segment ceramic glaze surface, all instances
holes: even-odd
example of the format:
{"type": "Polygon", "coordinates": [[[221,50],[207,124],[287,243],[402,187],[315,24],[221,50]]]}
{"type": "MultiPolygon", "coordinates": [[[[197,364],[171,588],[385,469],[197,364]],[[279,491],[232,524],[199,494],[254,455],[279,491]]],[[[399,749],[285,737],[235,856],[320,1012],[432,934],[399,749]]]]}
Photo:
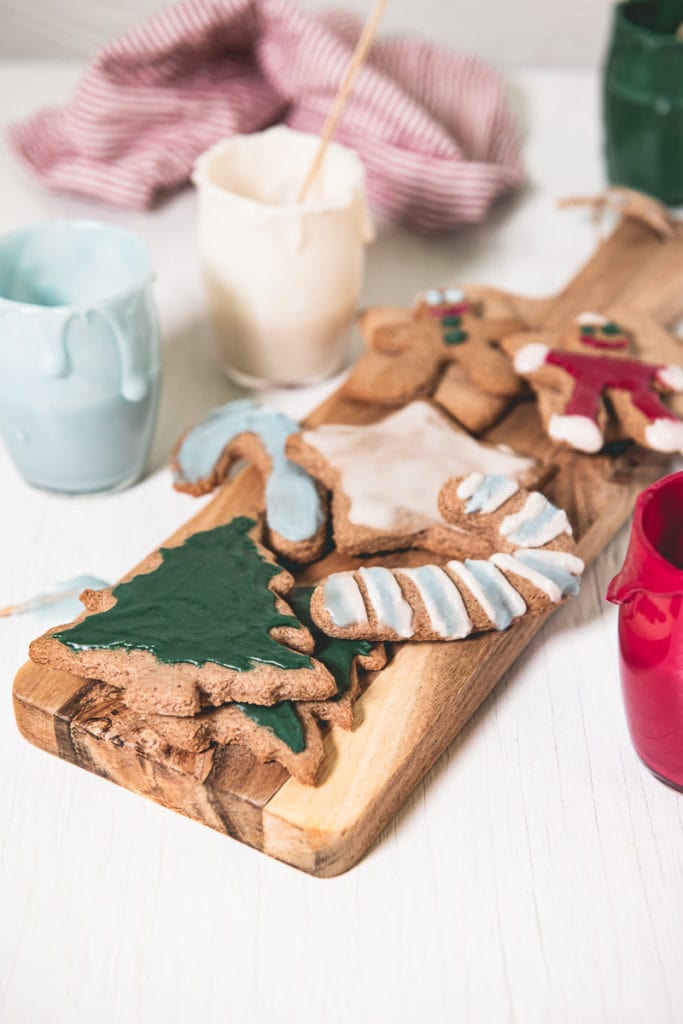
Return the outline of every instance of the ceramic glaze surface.
{"type": "Polygon", "coordinates": [[[156,418],[159,386],[159,328],[152,294],[150,261],[144,246],[137,238],[117,228],[93,222],[65,221],[32,225],[0,239],[0,432],[18,468],[30,483],[43,488],[72,493],[116,489],[138,478],[144,469],[156,418]]]}
{"type": "Polygon", "coordinates": [[[679,787],[683,787],[683,529],[683,476],[683,471],[665,478],[643,492],[637,502],[628,552],[621,572],[611,581],[607,598],[620,605],[619,640],[622,687],[630,733],[638,755],[657,775],[679,787]]]}

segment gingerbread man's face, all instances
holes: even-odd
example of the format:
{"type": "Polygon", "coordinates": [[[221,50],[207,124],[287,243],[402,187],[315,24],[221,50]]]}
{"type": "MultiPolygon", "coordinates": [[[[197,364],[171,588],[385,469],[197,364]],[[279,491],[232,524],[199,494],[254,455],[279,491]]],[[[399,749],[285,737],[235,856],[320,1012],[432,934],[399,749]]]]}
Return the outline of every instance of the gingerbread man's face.
{"type": "Polygon", "coordinates": [[[456,287],[432,288],[423,293],[416,306],[415,314],[418,319],[427,319],[440,328],[442,342],[447,348],[459,346],[471,339],[472,319],[481,317],[481,309],[479,304],[472,302],[462,290],[456,287]]]}
{"type": "Polygon", "coordinates": [[[614,357],[633,355],[633,337],[617,323],[603,316],[593,313],[584,313],[577,318],[571,330],[565,339],[564,347],[570,350],[590,354],[614,357]]]}

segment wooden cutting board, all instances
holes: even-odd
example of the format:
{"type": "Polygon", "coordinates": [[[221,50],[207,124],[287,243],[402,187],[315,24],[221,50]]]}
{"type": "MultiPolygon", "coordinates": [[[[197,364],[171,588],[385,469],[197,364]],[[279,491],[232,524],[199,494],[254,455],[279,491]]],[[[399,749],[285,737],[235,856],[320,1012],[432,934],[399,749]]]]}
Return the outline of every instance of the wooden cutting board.
{"type": "MultiPolygon", "coordinates": [[[[357,704],[353,732],[332,728],[325,737],[325,757],[316,788],[301,786],[278,764],[259,765],[247,750],[234,746],[194,755],[153,742],[142,718],[125,707],[114,687],[26,663],[14,681],[14,708],[20,733],[34,745],[184,814],[309,873],[328,878],[348,870],[361,857],[551,613],[521,618],[506,633],[490,633],[453,643],[408,643],[394,649],[388,665],[374,677],[357,704]]],[[[545,301],[514,300],[533,325],[560,329],[583,310],[611,313],[656,331],[683,315],[683,232],[665,242],[641,222],[626,220],[561,294],[545,301]]],[[[632,449],[616,458],[587,456],[554,448],[542,432],[534,402],[517,405],[485,438],[553,461],[559,469],[543,491],[570,515],[581,557],[588,563],[596,558],[629,515],[638,492],[667,470],[666,459],[632,449]]],[[[253,514],[261,504],[262,484],[256,471],[245,470],[166,543],[175,544],[194,532],[213,527],[239,514],[253,514]]],[[[362,423],[380,418],[387,410],[350,403],[336,393],[307,420],[311,426],[324,422],[362,423]]],[[[301,580],[312,581],[357,563],[334,552],[302,573],[301,580]]]]}

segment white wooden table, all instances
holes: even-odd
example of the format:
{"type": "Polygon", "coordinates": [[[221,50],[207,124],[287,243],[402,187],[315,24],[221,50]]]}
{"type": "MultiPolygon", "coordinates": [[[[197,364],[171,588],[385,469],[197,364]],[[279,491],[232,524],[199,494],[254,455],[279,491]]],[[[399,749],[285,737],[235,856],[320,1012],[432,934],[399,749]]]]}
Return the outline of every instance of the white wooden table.
{"type": "MultiPolygon", "coordinates": [[[[415,1021],[661,1024],[683,1020],[683,797],[656,782],[640,766],[627,739],[619,691],[614,609],[602,601],[607,583],[622,561],[624,534],[588,573],[580,599],[563,609],[519,660],[359,867],[337,879],[317,881],[30,747],[14,730],[9,687],[35,628],[22,617],[0,622],[0,999],[1,1024],[163,1024],[278,1021],[371,1024],[415,1021]]],[[[193,246],[194,197],[189,191],[150,216],[119,213],[42,192],[3,148],[0,152],[0,227],[4,230],[44,216],[104,216],[142,233],[154,253],[165,338],[165,390],[150,474],[141,484],[112,498],[64,499],[30,490],[0,450],[0,605],[31,595],[57,580],[86,572],[113,580],[176,528],[195,508],[190,498],[173,493],[164,460],[176,435],[210,406],[234,393],[219,372],[206,327],[193,246]]],[[[557,213],[553,201],[562,194],[596,190],[602,185],[597,81],[587,73],[534,72],[516,74],[512,88],[527,131],[528,190],[500,207],[485,227],[432,243],[395,229],[384,231],[370,255],[364,301],[405,302],[423,285],[451,279],[486,281],[536,295],[555,290],[588,254],[596,232],[583,213],[557,213]]],[[[66,94],[78,70],[62,64],[0,64],[1,117],[8,120],[66,94]]],[[[317,403],[329,386],[270,397],[296,416],[317,403]]]]}

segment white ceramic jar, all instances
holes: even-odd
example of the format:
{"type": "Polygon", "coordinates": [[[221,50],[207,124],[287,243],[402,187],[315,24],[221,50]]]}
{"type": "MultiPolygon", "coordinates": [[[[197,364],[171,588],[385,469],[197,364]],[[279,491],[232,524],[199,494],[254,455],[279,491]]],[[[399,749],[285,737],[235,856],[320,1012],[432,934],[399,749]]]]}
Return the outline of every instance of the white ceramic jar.
{"type": "Polygon", "coordinates": [[[212,324],[226,374],[241,384],[290,386],[318,380],[340,368],[345,358],[352,319],[357,306],[364,270],[364,247],[374,236],[365,201],[363,166],[354,152],[338,144],[331,144],[305,203],[297,203],[297,196],[317,149],[319,138],[279,126],[260,133],[234,136],[211,147],[197,159],[193,177],[199,196],[199,247],[212,324]]]}

